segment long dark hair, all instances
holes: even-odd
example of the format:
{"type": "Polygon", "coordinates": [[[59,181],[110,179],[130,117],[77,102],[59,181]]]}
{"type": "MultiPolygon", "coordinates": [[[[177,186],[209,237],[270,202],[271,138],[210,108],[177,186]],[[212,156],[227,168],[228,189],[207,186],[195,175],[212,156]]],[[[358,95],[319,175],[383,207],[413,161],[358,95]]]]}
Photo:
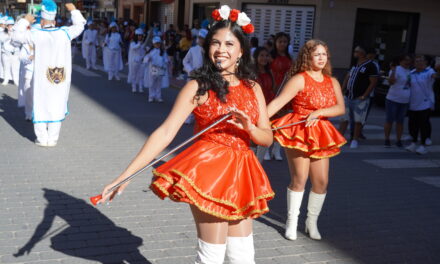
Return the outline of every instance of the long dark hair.
{"type": "Polygon", "coordinates": [[[289,58],[291,61],[291,57],[288,51],[288,49],[290,42],[290,36],[287,34],[283,32],[279,32],[275,35],[274,40],[272,52],[271,54],[273,58],[275,58],[279,55],[277,50],[276,43],[279,38],[283,37],[287,38],[287,44],[285,52],[285,56],[289,58]]]}
{"type": "MultiPolygon", "coordinates": [[[[267,48],[263,47],[257,47],[253,54],[253,57],[255,65],[254,64],[255,69],[255,73],[258,74],[259,71],[258,66],[258,58],[261,52],[266,51],[270,56],[270,54],[267,48]]],[[[268,62],[264,67],[265,72],[269,74],[271,76],[272,82],[272,87],[274,87],[275,83],[274,77],[272,72],[270,68],[270,63],[268,62]]]]}
{"type": "Polygon", "coordinates": [[[212,39],[219,29],[229,28],[230,30],[239,41],[241,46],[242,54],[239,64],[235,73],[236,77],[248,87],[253,87],[253,82],[256,78],[255,77],[253,63],[251,59],[249,43],[248,38],[239,25],[228,20],[222,20],[213,23],[208,33],[203,46],[204,52],[203,63],[202,67],[195,71],[193,75],[190,78],[197,81],[199,87],[198,88],[195,98],[196,101],[202,96],[206,94],[208,90],[213,90],[218,98],[223,102],[226,102],[226,96],[229,92],[229,82],[223,78],[220,71],[212,61],[209,55],[209,52],[212,39]]]}

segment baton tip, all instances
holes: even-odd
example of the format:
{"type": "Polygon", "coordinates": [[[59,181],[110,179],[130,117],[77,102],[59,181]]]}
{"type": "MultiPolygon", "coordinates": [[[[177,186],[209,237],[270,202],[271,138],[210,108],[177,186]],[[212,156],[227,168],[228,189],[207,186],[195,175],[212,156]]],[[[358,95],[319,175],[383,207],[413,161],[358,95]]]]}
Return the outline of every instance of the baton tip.
{"type": "Polygon", "coordinates": [[[93,205],[96,206],[99,200],[100,201],[102,199],[102,195],[101,194],[93,197],[90,197],[90,200],[93,205]]]}

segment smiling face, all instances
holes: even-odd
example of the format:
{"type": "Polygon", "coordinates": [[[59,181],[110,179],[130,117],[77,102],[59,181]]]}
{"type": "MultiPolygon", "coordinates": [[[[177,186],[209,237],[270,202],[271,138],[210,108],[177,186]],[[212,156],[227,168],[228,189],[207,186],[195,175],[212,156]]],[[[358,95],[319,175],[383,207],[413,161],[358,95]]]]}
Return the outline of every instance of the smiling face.
{"type": "Polygon", "coordinates": [[[326,66],[328,59],[328,54],[326,48],[322,45],[318,45],[315,50],[311,52],[311,63],[310,61],[313,70],[322,70],[326,66]]]}
{"type": "Polygon", "coordinates": [[[209,58],[215,65],[221,67],[222,71],[235,72],[236,65],[237,61],[242,55],[242,50],[241,45],[238,39],[232,32],[229,28],[221,28],[213,35],[209,47],[209,58]]]}

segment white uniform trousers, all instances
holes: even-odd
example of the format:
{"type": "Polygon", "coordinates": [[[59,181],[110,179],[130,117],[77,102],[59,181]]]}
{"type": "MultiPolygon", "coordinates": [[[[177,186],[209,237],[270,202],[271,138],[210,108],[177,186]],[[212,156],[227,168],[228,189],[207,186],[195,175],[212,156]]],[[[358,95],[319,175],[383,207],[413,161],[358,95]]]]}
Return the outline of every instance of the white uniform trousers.
{"type": "Polygon", "coordinates": [[[61,127],[61,122],[54,122],[52,123],[35,123],[34,126],[34,130],[38,141],[42,143],[46,143],[51,142],[51,143],[56,142],[58,140],[61,127]]]}
{"type": "Polygon", "coordinates": [[[23,81],[24,81],[23,89],[25,101],[25,118],[30,120],[31,118],[32,120],[33,106],[33,89],[31,84],[32,80],[32,79],[25,78],[23,81]]]}
{"type": "Polygon", "coordinates": [[[149,88],[149,100],[161,100],[162,98],[161,94],[162,82],[163,76],[151,76],[150,74],[150,78],[152,78],[150,87],[149,88]]]}
{"type": "Polygon", "coordinates": [[[8,81],[12,79],[12,54],[9,54],[3,53],[1,56],[3,67],[3,83],[6,84],[10,82],[8,81]]]}
{"type": "Polygon", "coordinates": [[[109,65],[108,73],[109,79],[113,79],[111,78],[116,77],[118,80],[119,78],[119,73],[120,55],[120,54],[121,51],[110,50],[109,48],[109,54],[110,54],[108,63],[109,65]]]}
{"type": "Polygon", "coordinates": [[[85,59],[86,61],[86,68],[89,69],[91,68],[96,69],[96,48],[93,44],[91,45],[86,45],[85,48],[87,48],[87,55],[85,59]]]}

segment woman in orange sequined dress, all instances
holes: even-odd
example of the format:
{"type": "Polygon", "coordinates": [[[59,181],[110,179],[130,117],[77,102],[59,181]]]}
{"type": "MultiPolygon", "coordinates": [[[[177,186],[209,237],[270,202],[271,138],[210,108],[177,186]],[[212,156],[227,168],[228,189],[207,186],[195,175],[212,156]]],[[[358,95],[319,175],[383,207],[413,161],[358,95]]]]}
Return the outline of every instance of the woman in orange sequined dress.
{"type": "Polygon", "coordinates": [[[317,227],[317,221],[325,199],[328,184],[329,158],[338,154],[342,145],[346,143],[345,139],[334,127],[327,118],[341,115],[345,112],[344,102],[340,86],[337,80],[332,77],[328,46],[320,40],[309,40],[300,50],[297,61],[291,71],[291,77],[284,87],[279,96],[268,105],[268,113],[271,117],[290,101],[293,112],[273,121],[272,127],[277,128],[304,120],[308,122],[276,130],[274,137],[285,149],[288,160],[291,177],[291,182],[287,190],[288,219],[287,219],[285,236],[292,241],[297,239],[297,227],[298,217],[306,183],[309,176],[312,184],[307,209],[306,230],[312,239],[322,239],[317,227]]]}
{"type": "Polygon", "coordinates": [[[187,83],[180,93],[170,114],[161,126],[150,136],[137,156],[123,173],[103,190],[103,201],[122,191],[126,184],[111,194],[105,194],[115,183],[119,182],[151,161],[166,148],[191,112],[196,118],[196,132],[205,128],[228,113],[233,113],[232,118],[219,124],[206,132],[191,146],[163,165],[154,170],[154,178],[150,187],[162,200],[167,197],[176,202],[184,202],[189,204],[196,224],[198,239],[196,263],[223,263],[226,253],[231,264],[254,263],[254,250],[252,232],[252,220],[269,211],[267,203],[274,195],[266,174],[249,146],[251,140],[258,145],[268,146],[272,144],[273,138],[264,98],[261,88],[252,78],[250,50],[246,34],[251,32],[252,26],[244,13],[237,17],[239,10],[231,10],[226,5],[221,8],[213,12],[214,22],[204,44],[204,62],[202,67],[193,74],[194,80],[187,83]]]}

